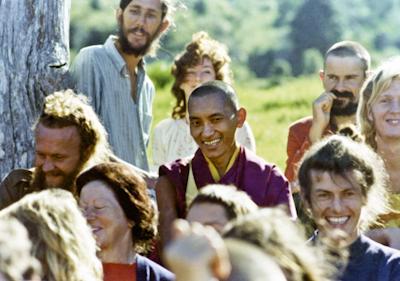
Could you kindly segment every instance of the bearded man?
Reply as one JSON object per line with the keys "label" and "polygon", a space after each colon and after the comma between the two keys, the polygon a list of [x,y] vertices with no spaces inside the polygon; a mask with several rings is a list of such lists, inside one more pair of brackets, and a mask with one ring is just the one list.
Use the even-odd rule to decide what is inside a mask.
{"label": "bearded man", "polygon": [[287,157],[285,175],[291,183],[293,192],[298,192],[298,187],[297,174],[298,164],[304,154],[312,144],[317,142],[323,137],[337,132],[342,127],[356,123],[356,114],[360,90],[369,72],[370,66],[370,56],[367,50],[359,43],[352,41],[341,41],[329,48],[324,57],[324,68],[320,72],[320,76],[325,91],[313,102],[313,116],[303,118],[290,125],[287,146]]}
{"label": "bearded man", "polygon": [[110,35],[104,45],[90,46],[82,49],[77,56],[71,68],[71,72],[76,84],[77,90],[89,97],[96,112],[100,117],[109,134],[109,140],[115,154],[120,158],[144,170],[149,170],[146,149],[149,139],[152,116],[152,105],[155,92],[154,86],[145,71],[143,57],[148,54],[154,54],[158,45],[159,38],[169,27],[174,7],[170,0],[121,0],[116,15],[119,29],[118,36]]}

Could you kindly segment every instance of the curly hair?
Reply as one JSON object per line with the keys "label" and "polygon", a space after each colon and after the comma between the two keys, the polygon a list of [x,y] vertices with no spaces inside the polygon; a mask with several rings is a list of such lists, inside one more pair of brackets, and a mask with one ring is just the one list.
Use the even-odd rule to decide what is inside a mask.
{"label": "curly hair", "polygon": [[107,133],[93,109],[88,103],[87,97],[75,94],[72,90],[69,89],[64,91],[56,92],[46,97],[41,115],[33,128],[36,130],[39,124],[49,128],[61,128],[70,126],[74,126],[77,128],[81,141],[80,151],[83,167],[87,167],[107,160],[111,153],[110,147],[107,140]]}
{"label": "curly hair", "polygon": [[97,165],[86,171],[79,176],[76,181],[77,194],[81,193],[83,186],[90,182],[99,180],[105,183],[113,192],[127,219],[134,222],[131,233],[135,251],[141,253],[148,251],[152,247],[151,243],[157,234],[157,217],[152,203],[147,191],[146,183],[135,171],[125,164],[121,163],[113,163],[110,162]]}
{"label": "curly hair", "polygon": [[333,135],[313,145],[310,149],[304,156],[301,162],[298,175],[301,193],[308,205],[312,207],[311,194],[313,181],[311,173],[311,170],[327,172],[344,177],[346,179],[352,176],[360,188],[363,197],[365,201],[360,224],[360,230],[365,230],[370,224],[375,222],[378,216],[388,211],[387,202],[387,192],[388,176],[385,170],[383,161],[367,144],[356,142],[349,138],[344,136]]}
{"label": "curly hair", "polygon": [[184,52],[178,55],[175,59],[171,72],[175,79],[171,89],[172,94],[176,99],[176,104],[173,109],[172,118],[177,119],[185,118],[187,106],[184,91],[180,88],[183,82],[184,83],[188,68],[193,67],[202,62],[204,58],[210,59],[216,74],[216,80],[220,80],[232,85],[233,80],[230,65],[231,60],[229,56],[225,45],[213,39],[204,31],[200,31],[192,35],[192,40],[186,47]]}
{"label": "curly hair", "polygon": [[43,280],[71,281],[102,280],[102,269],[100,261],[96,255],[96,243],[91,231],[79,209],[76,200],[70,192],[59,189],[50,189],[35,193],[28,194],[19,201],[4,209],[0,213],[0,217],[11,217],[15,218],[27,228],[32,245],[32,251],[34,255],[42,264],[43,275]]}
{"label": "curly hair", "polygon": [[275,260],[285,274],[288,280],[304,280],[311,281],[328,280],[328,277],[331,273],[331,268],[325,264],[323,253],[318,251],[307,244],[303,229],[298,225],[282,210],[278,208],[265,208],[255,212],[241,217],[228,224],[223,234],[223,238],[234,238],[246,241],[260,248]]}
{"label": "curly hair", "polygon": [[366,143],[372,147],[375,151],[377,149],[376,136],[376,129],[372,119],[371,121],[369,117],[373,104],[377,101],[381,94],[389,88],[394,80],[400,80],[400,56],[397,57],[394,57],[385,62],[370,75],[364,84],[360,92],[360,99],[357,114],[357,122],[360,128],[362,134],[365,138]]}

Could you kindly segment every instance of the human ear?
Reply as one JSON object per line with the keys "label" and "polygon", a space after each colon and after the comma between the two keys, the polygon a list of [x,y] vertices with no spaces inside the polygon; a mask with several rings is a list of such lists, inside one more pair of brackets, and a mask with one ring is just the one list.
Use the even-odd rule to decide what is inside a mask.
{"label": "human ear", "polygon": [[237,126],[239,128],[241,128],[246,120],[247,114],[246,110],[244,108],[240,108],[237,112],[237,123],[238,121]]}

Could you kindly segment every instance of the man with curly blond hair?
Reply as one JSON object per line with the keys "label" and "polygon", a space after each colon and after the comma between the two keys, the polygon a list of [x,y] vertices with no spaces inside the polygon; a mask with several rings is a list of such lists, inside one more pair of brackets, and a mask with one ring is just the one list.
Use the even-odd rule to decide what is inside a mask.
{"label": "man with curly blond hair", "polygon": [[46,97],[42,112],[34,127],[35,137],[35,156],[34,169],[17,169],[10,172],[0,184],[0,209],[4,208],[21,198],[25,195],[32,192],[55,187],[73,191],[73,184],[77,175],[84,169],[93,165],[113,158],[107,139],[107,134],[99,119],[92,108],[88,103],[86,97],[82,95],[76,95],[71,89],[61,92],[56,92]]}

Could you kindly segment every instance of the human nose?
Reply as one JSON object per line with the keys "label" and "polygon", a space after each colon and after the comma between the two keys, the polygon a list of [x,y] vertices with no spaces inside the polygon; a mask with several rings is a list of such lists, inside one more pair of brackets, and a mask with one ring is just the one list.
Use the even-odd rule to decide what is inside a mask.
{"label": "human nose", "polygon": [[338,79],[334,87],[334,89],[335,89],[340,92],[343,92],[346,88],[346,84],[344,80],[342,79]]}
{"label": "human nose", "polygon": [[203,136],[207,137],[212,136],[214,132],[214,128],[213,127],[210,123],[206,123],[203,128]]}
{"label": "human nose", "polygon": [[343,203],[341,198],[337,197],[335,197],[334,199],[333,197],[332,208],[332,209],[337,213],[341,212],[343,208]]}
{"label": "human nose", "polygon": [[43,172],[48,172],[53,170],[54,169],[54,165],[52,161],[49,159],[44,159],[43,161],[42,168]]}
{"label": "human nose", "polygon": [[400,112],[400,100],[393,100],[391,103],[391,104],[390,108],[391,112]]}
{"label": "human nose", "polygon": [[85,220],[90,220],[95,218],[95,214],[96,215],[94,210],[92,209],[94,208],[86,207],[84,208],[82,208],[82,212],[83,216],[87,219]]}

